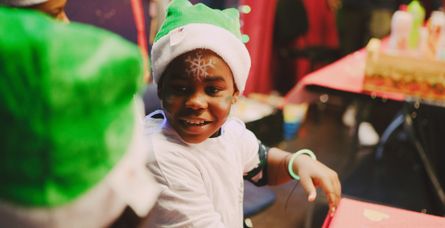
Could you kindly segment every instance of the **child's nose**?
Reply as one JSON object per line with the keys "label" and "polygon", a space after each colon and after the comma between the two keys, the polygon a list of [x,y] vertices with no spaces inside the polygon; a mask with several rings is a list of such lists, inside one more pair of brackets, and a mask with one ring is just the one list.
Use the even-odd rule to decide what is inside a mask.
{"label": "child's nose", "polygon": [[207,105],[206,96],[202,95],[200,92],[196,92],[192,94],[191,94],[187,100],[186,103],[186,107],[197,110],[199,109],[203,109],[207,108]]}

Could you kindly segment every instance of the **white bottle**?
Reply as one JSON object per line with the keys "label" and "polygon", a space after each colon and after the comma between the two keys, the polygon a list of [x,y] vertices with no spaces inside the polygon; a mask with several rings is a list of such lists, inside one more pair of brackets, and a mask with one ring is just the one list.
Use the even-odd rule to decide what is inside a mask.
{"label": "white bottle", "polygon": [[428,35],[427,44],[429,49],[428,50],[427,54],[431,55],[435,58],[439,60],[445,60],[445,13],[441,11],[434,11],[431,15],[428,25]]}
{"label": "white bottle", "polygon": [[393,14],[391,22],[391,30],[389,44],[389,49],[392,51],[404,51],[408,49],[408,41],[412,26],[413,16],[406,11],[406,5],[401,5],[399,9]]}

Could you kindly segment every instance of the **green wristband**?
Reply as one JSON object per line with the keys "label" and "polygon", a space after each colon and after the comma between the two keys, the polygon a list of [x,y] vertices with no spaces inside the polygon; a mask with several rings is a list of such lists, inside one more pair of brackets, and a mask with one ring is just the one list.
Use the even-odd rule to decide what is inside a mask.
{"label": "green wristband", "polygon": [[288,171],[291,177],[296,180],[300,180],[300,177],[296,174],[294,173],[293,168],[293,163],[295,159],[296,158],[301,155],[304,154],[310,156],[313,160],[317,160],[315,155],[311,150],[307,149],[302,149],[293,154],[288,164]]}

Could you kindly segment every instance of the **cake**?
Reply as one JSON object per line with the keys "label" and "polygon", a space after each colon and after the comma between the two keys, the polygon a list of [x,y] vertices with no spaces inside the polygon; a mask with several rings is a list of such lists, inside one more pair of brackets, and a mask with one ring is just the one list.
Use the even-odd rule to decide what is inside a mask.
{"label": "cake", "polygon": [[380,40],[376,39],[372,39],[368,44],[366,48],[367,52],[363,90],[371,93],[400,93],[405,95],[410,98],[436,102],[445,102],[445,61],[440,61],[416,56],[405,53],[395,52],[391,53],[382,48]]}

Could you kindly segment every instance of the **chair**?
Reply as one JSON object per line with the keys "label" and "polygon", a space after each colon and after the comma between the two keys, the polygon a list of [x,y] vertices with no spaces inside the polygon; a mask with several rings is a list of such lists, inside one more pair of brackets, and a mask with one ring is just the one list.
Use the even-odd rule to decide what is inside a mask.
{"label": "chair", "polygon": [[258,187],[250,182],[245,180],[244,183],[244,196],[243,207],[244,223],[244,227],[253,227],[253,226],[249,218],[263,211],[272,205],[276,201],[276,196],[275,192],[271,190],[268,186]]}

